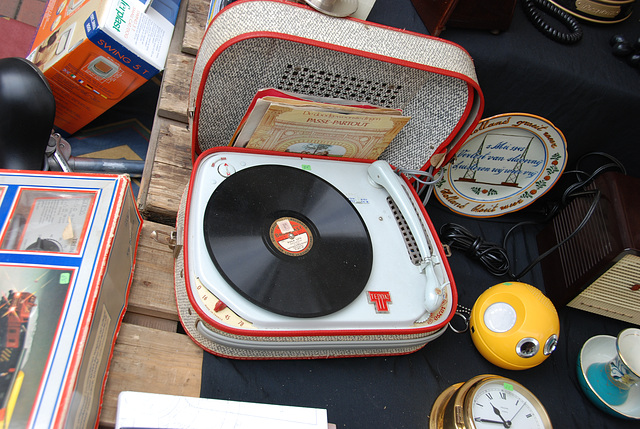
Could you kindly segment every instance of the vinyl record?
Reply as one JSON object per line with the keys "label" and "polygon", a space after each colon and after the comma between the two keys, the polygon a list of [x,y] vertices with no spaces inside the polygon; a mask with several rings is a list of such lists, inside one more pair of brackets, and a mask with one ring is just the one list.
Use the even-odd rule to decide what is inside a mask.
{"label": "vinyl record", "polygon": [[204,230],[206,246],[217,269],[232,287],[252,303],[277,314],[296,317],[318,317],[338,311],[353,301],[364,289],[371,271],[373,256],[369,233],[362,219],[349,200],[331,184],[310,172],[282,165],[260,165],[241,170],[226,178],[214,191],[207,205],[204,216]]}

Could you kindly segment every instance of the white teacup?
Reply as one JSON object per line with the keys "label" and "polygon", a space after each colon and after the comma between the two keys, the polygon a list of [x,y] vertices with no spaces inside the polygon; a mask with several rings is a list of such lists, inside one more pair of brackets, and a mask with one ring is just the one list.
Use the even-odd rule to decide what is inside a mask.
{"label": "white teacup", "polygon": [[620,332],[616,340],[617,355],[610,361],[608,365],[610,369],[612,381],[621,388],[627,390],[640,381],[640,329],[636,328],[629,328]]}

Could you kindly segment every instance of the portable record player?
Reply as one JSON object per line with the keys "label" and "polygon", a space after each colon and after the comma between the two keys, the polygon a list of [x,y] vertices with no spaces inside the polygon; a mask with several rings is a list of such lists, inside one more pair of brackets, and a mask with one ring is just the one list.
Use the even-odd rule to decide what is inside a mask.
{"label": "portable record player", "polygon": [[[186,331],[203,349],[222,356],[249,359],[304,358],[403,354],[415,351],[443,333],[457,306],[456,290],[441,246],[424,209],[406,178],[393,171],[437,168],[450,159],[478,122],[484,105],[471,58],[461,47],[443,40],[354,19],[329,17],[307,6],[283,0],[238,0],[221,11],[209,25],[196,57],[189,96],[189,112],[194,168],[178,213],[175,282],[179,316]],[[254,95],[263,88],[274,88],[303,95],[338,98],[400,110],[411,119],[376,161],[294,155],[281,152],[257,152],[228,146]]]}
{"label": "portable record player", "polygon": [[416,350],[441,334],[455,311],[457,298],[449,270],[436,234],[413,190],[385,161],[339,160],[227,148],[206,151],[196,162],[189,189],[185,196],[183,218],[177,223],[185,228],[177,233],[184,257],[177,260],[176,275],[178,309],[186,331],[200,344],[217,354],[238,357],[304,357],[407,353]]}

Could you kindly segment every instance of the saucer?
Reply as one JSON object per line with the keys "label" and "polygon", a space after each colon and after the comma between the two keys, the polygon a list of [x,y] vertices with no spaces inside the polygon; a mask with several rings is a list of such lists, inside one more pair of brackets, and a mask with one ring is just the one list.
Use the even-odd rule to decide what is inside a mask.
{"label": "saucer", "polygon": [[587,369],[593,364],[607,362],[615,357],[616,353],[616,337],[605,335],[599,335],[591,338],[585,342],[579,354],[577,362],[577,372],[580,385],[587,397],[600,409],[614,416],[629,419],[640,419],[640,386],[636,385],[631,388],[627,399],[623,404],[617,405],[613,405],[606,402],[594,389],[587,377]]}

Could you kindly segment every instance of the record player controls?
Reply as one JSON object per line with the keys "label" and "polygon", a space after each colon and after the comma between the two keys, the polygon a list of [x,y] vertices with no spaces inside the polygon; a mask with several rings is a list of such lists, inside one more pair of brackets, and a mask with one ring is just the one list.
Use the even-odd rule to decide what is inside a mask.
{"label": "record player controls", "polygon": [[217,170],[219,174],[223,177],[228,177],[235,173],[236,171],[234,167],[228,163],[223,161],[223,162],[218,165]]}
{"label": "record player controls", "polygon": [[214,309],[215,310],[213,311],[218,312],[227,308],[227,306],[223,301],[219,301],[215,304]]}

